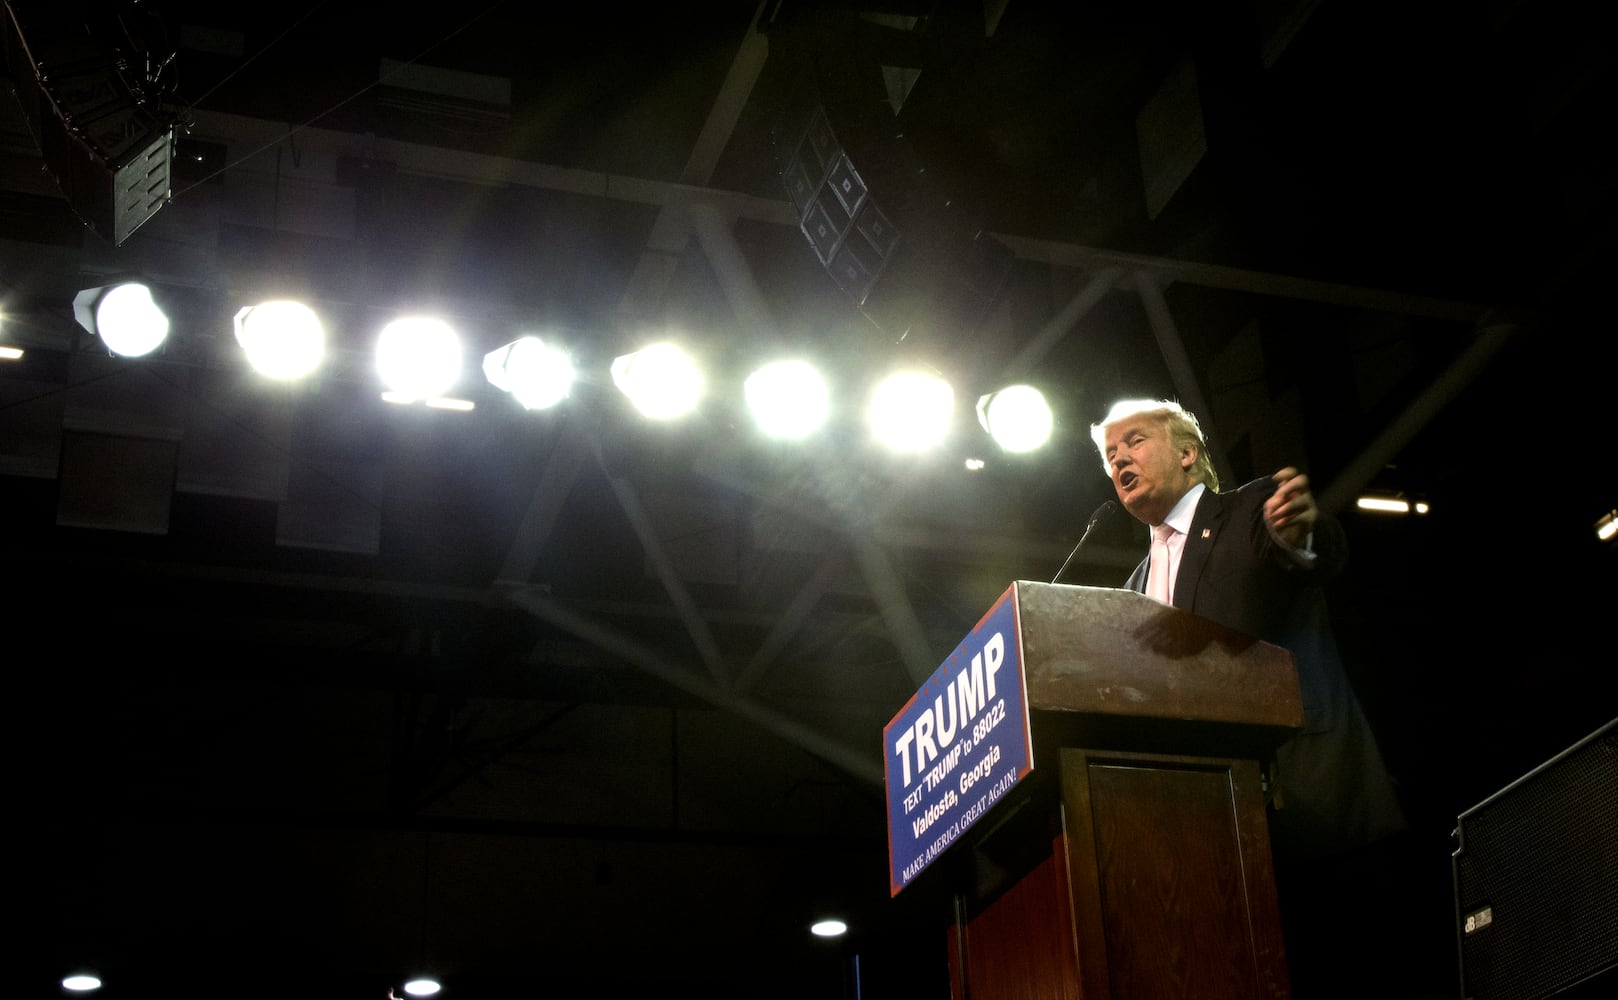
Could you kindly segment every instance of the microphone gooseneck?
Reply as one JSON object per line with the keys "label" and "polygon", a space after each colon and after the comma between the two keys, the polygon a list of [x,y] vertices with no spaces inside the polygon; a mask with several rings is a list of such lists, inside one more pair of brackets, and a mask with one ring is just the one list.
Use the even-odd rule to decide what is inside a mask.
{"label": "microphone gooseneck", "polygon": [[1109,499],[1100,505],[1091,516],[1080,538],[1056,574],[1052,579],[1050,583],[1055,584],[1067,569],[1071,562],[1090,535],[1093,530],[1102,519],[1116,509],[1117,505],[1115,501]]}

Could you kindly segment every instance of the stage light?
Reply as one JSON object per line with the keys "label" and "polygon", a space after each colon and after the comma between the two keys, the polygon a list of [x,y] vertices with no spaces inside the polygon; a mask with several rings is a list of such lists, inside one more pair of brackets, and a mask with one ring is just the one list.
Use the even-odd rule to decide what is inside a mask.
{"label": "stage light", "polygon": [[786,439],[801,439],[818,430],[826,421],[829,410],[829,390],[823,377],[813,365],[801,360],[784,360],[767,363],[748,376],[744,384],[745,401],[757,425],[767,436]]}
{"label": "stage light", "polygon": [[1014,385],[980,397],[976,407],[979,423],[1004,450],[1011,452],[1027,452],[1043,446],[1049,439],[1053,428],[1053,415],[1045,398],[1039,390],[1027,385]]}
{"label": "stage light", "polygon": [[812,934],[819,937],[839,937],[847,933],[847,924],[843,920],[835,918],[829,918],[815,922],[810,929]]}
{"label": "stage light", "polygon": [[422,977],[407,982],[403,988],[406,993],[412,996],[421,997],[432,996],[441,990],[441,984],[436,980],[429,977]]}
{"label": "stage light", "polygon": [[461,345],[455,332],[446,322],[431,318],[411,317],[394,320],[384,328],[377,342],[377,370],[392,399],[413,401],[442,397],[459,378],[461,366]]}
{"label": "stage light", "polygon": [[464,412],[469,412],[475,409],[475,403],[469,400],[452,397],[429,397],[424,400],[407,394],[390,391],[385,391],[380,394],[383,401],[391,404],[403,406],[421,405],[427,408]]}
{"label": "stage light", "polygon": [[243,308],[234,317],[235,334],[254,370],[271,379],[286,380],[304,377],[314,371],[322,361],[325,341],[322,325],[318,317],[309,307],[295,301],[277,300]]}
{"label": "stage light", "polygon": [[148,286],[140,282],[130,281],[110,285],[85,288],[76,294],[73,305],[75,318],[81,327],[100,338],[105,346],[115,354],[128,357],[144,356],[155,350],[166,340],[169,330],[169,319],[155,301]]}
{"label": "stage light", "polygon": [[102,979],[92,974],[81,973],[67,976],[61,981],[61,985],[64,990],[77,993],[93,992],[102,986]]}
{"label": "stage light", "polygon": [[1598,540],[1605,542],[1609,541],[1618,536],[1618,508],[1605,514],[1595,522],[1595,529]]}
{"label": "stage light", "polygon": [[1362,496],[1356,500],[1356,505],[1359,509],[1373,512],[1405,514],[1409,512],[1409,505],[1407,501],[1400,499],[1384,497]]}
{"label": "stage light", "polygon": [[1356,498],[1356,507],[1361,510],[1376,513],[1408,514],[1425,515],[1431,511],[1430,505],[1424,501],[1411,501],[1398,494],[1367,494]]}
{"label": "stage light", "polygon": [[941,443],[948,435],[953,403],[953,391],[947,382],[933,374],[908,371],[891,374],[879,384],[873,393],[868,413],[870,427],[879,441],[897,451],[922,451]]}
{"label": "stage light", "polygon": [[486,354],[482,366],[488,382],[500,390],[510,393],[526,409],[544,409],[555,405],[568,396],[575,377],[575,369],[567,353],[532,336],[526,336]]}
{"label": "stage light", "polygon": [[696,408],[704,390],[704,378],[694,360],[678,346],[667,342],[661,342],[615,359],[610,369],[614,383],[643,415],[653,419],[670,419],[687,414]]}

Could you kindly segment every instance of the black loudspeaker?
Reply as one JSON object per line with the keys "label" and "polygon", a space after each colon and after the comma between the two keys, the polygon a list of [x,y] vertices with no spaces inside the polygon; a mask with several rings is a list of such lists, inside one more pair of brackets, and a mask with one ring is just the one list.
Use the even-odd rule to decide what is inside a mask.
{"label": "black loudspeaker", "polygon": [[[778,173],[808,244],[827,273],[870,321],[897,343],[916,330],[937,347],[974,332],[1002,292],[1015,260],[1012,250],[983,230],[966,198],[940,184],[905,136],[906,127],[882,82],[889,56],[914,69],[920,64],[888,45],[860,44],[861,32],[852,22],[834,19],[835,33],[824,25],[773,28],[771,56],[792,67],[772,135]],[[910,33],[887,31],[880,36],[885,43],[915,42]]]}
{"label": "black loudspeaker", "polygon": [[1453,864],[1462,994],[1468,1000],[1545,1000],[1618,996],[1618,719],[1614,721],[1458,816]]}
{"label": "black loudspeaker", "polygon": [[825,268],[857,305],[865,306],[872,290],[901,244],[899,233],[871,195],[868,186],[839,141],[822,108],[816,107],[781,170],[783,184],[798,214],[801,230]]}
{"label": "black loudspeaker", "polygon": [[[1002,290],[1014,262],[1014,252],[952,207],[951,199],[919,179],[920,170],[899,171],[874,146],[850,148],[832,124],[826,105],[815,105],[801,130],[781,130],[787,138],[780,164],[781,181],[797,213],[801,230],[825,270],[871,321],[898,341],[917,325],[946,329],[953,335],[967,334],[983,319]],[[858,167],[855,158],[864,158],[873,169]],[[873,189],[884,191],[881,205]]]}
{"label": "black loudspeaker", "polygon": [[118,246],[171,199],[174,124],[157,110],[141,75],[147,55],[111,40],[108,26],[96,23],[94,5],[10,0],[4,10],[4,56],[19,105],[48,168],[75,213],[98,234]]}

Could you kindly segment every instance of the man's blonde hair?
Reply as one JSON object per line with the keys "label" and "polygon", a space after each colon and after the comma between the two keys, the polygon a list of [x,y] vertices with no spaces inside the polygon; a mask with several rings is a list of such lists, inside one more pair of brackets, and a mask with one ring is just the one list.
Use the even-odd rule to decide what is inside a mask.
{"label": "man's blonde hair", "polygon": [[1190,470],[1193,480],[1203,482],[1209,490],[1218,491],[1218,475],[1214,468],[1197,417],[1178,403],[1170,400],[1133,399],[1115,402],[1101,422],[1091,425],[1091,435],[1102,461],[1104,471],[1111,478],[1111,469],[1106,457],[1106,432],[1108,427],[1122,420],[1139,416],[1145,416],[1155,420],[1166,429],[1173,447],[1178,450],[1189,445],[1196,447],[1197,456]]}

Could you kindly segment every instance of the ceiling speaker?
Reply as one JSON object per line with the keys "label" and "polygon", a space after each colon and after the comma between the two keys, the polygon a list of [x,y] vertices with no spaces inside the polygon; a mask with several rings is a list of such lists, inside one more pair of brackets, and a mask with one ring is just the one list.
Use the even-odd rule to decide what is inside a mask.
{"label": "ceiling speaker", "polygon": [[19,105],[47,167],[75,213],[96,233],[118,246],[170,200],[174,137],[173,122],[159,111],[133,67],[146,63],[146,54],[123,51],[98,39],[92,25],[63,6],[9,1],[5,6],[4,43],[6,65]]}

